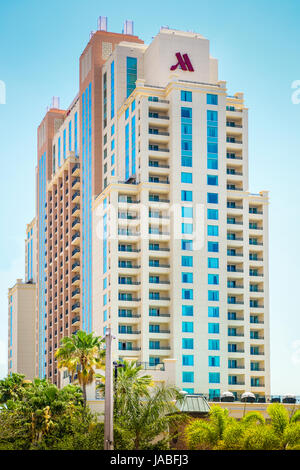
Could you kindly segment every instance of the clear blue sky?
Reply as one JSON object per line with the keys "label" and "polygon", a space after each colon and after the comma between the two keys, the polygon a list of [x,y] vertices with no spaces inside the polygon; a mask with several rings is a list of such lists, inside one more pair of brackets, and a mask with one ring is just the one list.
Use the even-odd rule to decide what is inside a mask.
{"label": "clear blue sky", "polygon": [[300,310],[299,306],[300,256],[298,245],[300,228],[300,105],[291,104],[291,85],[294,80],[300,80],[300,2],[295,0],[216,0],[209,2],[202,0],[154,0],[144,3],[136,0],[105,2],[94,0],[10,0],[0,5],[0,80],[5,81],[7,88],[7,105],[0,105],[1,215],[2,219],[0,269],[0,376],[6,373],[7,309],[7,290],[17,277],[24,277],[24,246],[25,226],[34,216],[35,204],[36,129],[53,95],[61,97],[61,106],[67,108],[78,90],[78,59],[88,40],[90,31],[96,29],[97,17],[101,14],[108,17],[110,31],[121,32],[124,19],[134,19],[135,32],[148,43],[163,24],[172,28],[196,31],[210,39],[212,55],[219,59],[219,78],[228,82],[229,94],[243,90],[249,111],[250,188],[252,192],[269,189],[271,198],[270,213],[270,256],[272,393],[300,393]]}

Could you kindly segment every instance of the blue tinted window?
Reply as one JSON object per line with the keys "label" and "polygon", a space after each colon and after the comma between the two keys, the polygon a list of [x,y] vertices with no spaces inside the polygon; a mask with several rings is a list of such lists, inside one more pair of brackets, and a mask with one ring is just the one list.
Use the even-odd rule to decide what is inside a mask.
{"label": "blue tinted window", "polygon": [[220,345],[219,340],[217,340],[209,339],[208,342],[208,350],[218,350],[220,349]]}
{"label": "blue tinted window", "polygon": [[207,201],[208,203],[212,203],[217,204],[218,202],[218,193],[207,193]]}
{"label": "blue tinted window", "polygon": [[182,190],[181,193],[181,200],[183,201],[187,201],[191,202],[193,198],[193,194],[192,191],[188,191]]}
{"label": "blue tinted window", "polygon": [[209,356],[209,358],[208,363],[210,367],[219,367],[220,365],[220,357],[218,356]]}
{"label": "blue tinted window", "polygon": [[189,300],[187,299],[193,300],[193,289],[182,289],[182,299]]}
{"label": "blue tinted window", "polygon": [[193,305],[183,305],[182,308],[182,316],[193,316]]}
{"label": "blue tinted window", "polygon": [[219,301],[219,291],[213,290],[209,290],[208,293],[208,300],[211,301]]}
{"label": "blue tinted window", "polygon": [[181,101],[190,102],[192,102],[192,92],[183,90],[181,90]]}
{"label": "blue tinted window", "polygon": [[214,175],[207,175],[207,185],[212,185],[217,186],[218,184],[218,176]]}
{"label": "blue tinted window", "polygon": [[192,173],[182,172],[181,175],[181,182],[184,183],[189,183],[191,184],[193,182]]}
{"label": "blue tinted window", "polygon": [[182,223],[182,234],[192,234],[193,232],[193,224],[189,223]]}
{"label": "blue tinted window", "polygon": [[191,207],[186,207],[182,206],[181,211],[181,213],[182,217],[187,218],[193,218],[193,208]]}
{"label": "blue tinted window", "polygon": [[218,210],[216,209],[207,209],[207,218],[211,220],[218,220]]}
{"label": "blue tinted window", "polygon": [[218,269],[219,267],[219,258],[213,258],[209,257],[208,260],[208,268],[214,269]]}
{"label": "blue tinted window", "polygon": [[210,236],[218,236],[219,234],[219,229],[218,225],[208,225],[207,228],[207,235]]}
{"label": "blue tinted window", "polygon": [[181,110],[181,117],[186,118],[187,118],[191,119],[192,117],[192,108],[186,108],[182,107]]}
{"label": "blue tinted window", "polygon": [[219,252],[219,244],[218,242],[214,242],[208,241],[208,252]]}
{"label": "blue tinted window", "polygon": [[193,251],[193,241],[191,240],[182,240],[181,242],[181,246],[182,250],[187,251]]}
{"label": "blue tinted window", "polygon": [[209,383],[220,383],[220,373],[209,373]]}
{"label": "blue tinted window", "polygon": [[213,285],[219,285],[219,275],[213,274],[208,274],[208,284]]}
{"label": "blue tinted window", "polygon": [[207,94],[207,104],[218,105],[218,95],[212,94]]}
{"label": "blue tinted window", "polygon": [[208,323],[208,333],[213,334],[219,334],[219,323]]}
{"label": "blue tinted window", "polygon": [[193,273],[182,273],[182,283],[193,283]]}
{"label": "blue tinted window", "polygon": [[192,267],[193,265],[193,257],[191,256],[182,256],[182,261],[181,265],[187,267]]}
{"label": "blue tinted window", "polygon": [[185,332],[189,332],[192,333],[194,330],[194,326],[193,322],[182,322],[182,332],[187,333]]}
{"label": "blue tinted window", "polygon": [[193,366],[194,364],[194,356],[192,355],[183,355],[182,358],[182,365],[185,366]]}
{"label": "blue tinted window", "polygon": [[193,349],[194,347],[194,340],[191,338],[182,338],[182,349]]}
{"label": "blue tinted window", "polygon": [[192,372],[182,372],[182,382],[185,383],[193,383],[194,381],[194,373]]}
{"label": "blue tinted window", "polygon": [[127,57],[127,97],[129,96],[136,87],[137,75],[137,58],[131,57]]}

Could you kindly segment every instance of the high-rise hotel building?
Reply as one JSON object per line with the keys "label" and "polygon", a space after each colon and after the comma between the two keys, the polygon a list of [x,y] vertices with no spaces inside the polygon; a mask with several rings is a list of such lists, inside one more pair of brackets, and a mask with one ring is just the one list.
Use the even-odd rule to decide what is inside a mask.
{"label": "high-rise hotel building", "polygon": [[218,79],[218,61],[210,56],[209,41],[200,35],[162,28],[149,46],[133,35],[131,22],[125,24],[125,35],[106,32],[106,22],[103,17],[80,58],[80,86],[78,95],[67,111],[58,110],[58,103],[48,111],[38,131],[37,204],[37,310],[36,317],[37,373],[59,384],[59,374],[54,355],[62,337],[82,329],[102,336],[108,326],[117,337],[113,344],[114,359],[135,359],[163,380],[192,393],[206,393],[212,397],[228,390],[238,395],[246,391],[261,395],[270,394],[269,342],[268,227],[268,192],[249,193],[248,168],[248,112],[241,92],[229,97],[225,82]]}

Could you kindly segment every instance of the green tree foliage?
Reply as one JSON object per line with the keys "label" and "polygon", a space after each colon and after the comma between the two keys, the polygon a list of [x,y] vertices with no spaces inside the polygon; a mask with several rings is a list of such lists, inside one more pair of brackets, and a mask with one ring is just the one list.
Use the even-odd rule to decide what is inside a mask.
{"label": "green tree foliage", "polygon": [[77,445],[89,448],[98,442],[98,450],[103,445],[101,439],[97,437],[101,432],[94,416],[84,406],[82,392],[78,386],[69,385],[60,390],[45,380],[36,379],[32,382],[24,382],[24,376],[15,374],[12,376],[0,381],[1,410],[0,415],[0,449],[50,449],[57,448],[58,443],[68,448],[75,449]]}
{"label": "green tree foliage", "polygon": [[208,420],[196,419],[191,421],[187,426],[185,430],[185,438],[189,449],[212,449],[216,450],[220,449],[231,450],[269,450],[300,449],[300,410],[289,416],[288,409],[281,404],[275,403],[270,405],[267,409],[270,419],[266,421],[260,412],[249,412],[239,421],[228,416],[228,411],[218,406],[212,406]]}
{"label": "green tree foliage", "polygon": [[86,387],[94,381],[96,368],[103,368],[105,355],[104,345],[104,341],[97,337],[92,333],[88,334],[83,331],[78,331],[76,335],[72,335],[72,337],[64,337],[61,342],[61,346],[57,351],[55,355],[58,361],[58,367],[67,369],[73,378],[76,373],[78,381],[82,388],[84,401],[84,405],[86,406]]}
{"label": "green tree foliage", "polygon": [[[115,384],[114,403],[115,407],[114,422],[114,437],[116,449],[161,449],[168,448],[169,443],[173,436],[170,430],[185,418],[179,414],[175,404],[176,400],[181,398],[176,388],[172,387],[154,387],[151,375],[141,375],[143,369],[134,362],[129,362],[125,361],[121,363],[124,367],[118,368],[117,382]],[[100,376],[101,383],[99,384],[98,388],[104,396],[104,378]]]}

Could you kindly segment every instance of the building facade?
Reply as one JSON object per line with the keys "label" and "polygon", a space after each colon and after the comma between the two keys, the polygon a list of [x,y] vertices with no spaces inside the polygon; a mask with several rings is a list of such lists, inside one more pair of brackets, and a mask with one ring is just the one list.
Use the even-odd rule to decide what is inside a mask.
{"label": "building facade", "polygon": [[35,376],[35,328],[36,306],[36,284],[31,282],[23,283],[21,279],[17,279],[16,283],[8,292],[8,374],[15,373],[25,374],[26,379],[32,380]]}
{"label": "building facade", "polygon": [[[38,128],[37,203],[36,225],[37,257],[36,374],[61,384],[54,355],[62,338],[82,329],[102,336],[109,326],[117,337],[112,349],[115,359],[135,359],[165,381],[175,384],[189,393],[204,393],[214,397],[226,390],[238,395],[248,390],[260,396],[270,393],[269,346],[268,230],[268,192],[253,194],[249,191],[248,168],[248,113],[242,92],[229,97],[225,82],[218,79],[218,61],[210,56],[209,41],[200,35],[162,28],[149,46],[133,34],[132,23],[126,23],[123,34],[107,32],[106,19],[100,18],[98,31],[94,32],[80,58],[79,93],[67,110],[60,110],[56,99]],[[30,254],[26,265],[31,266]]]}

